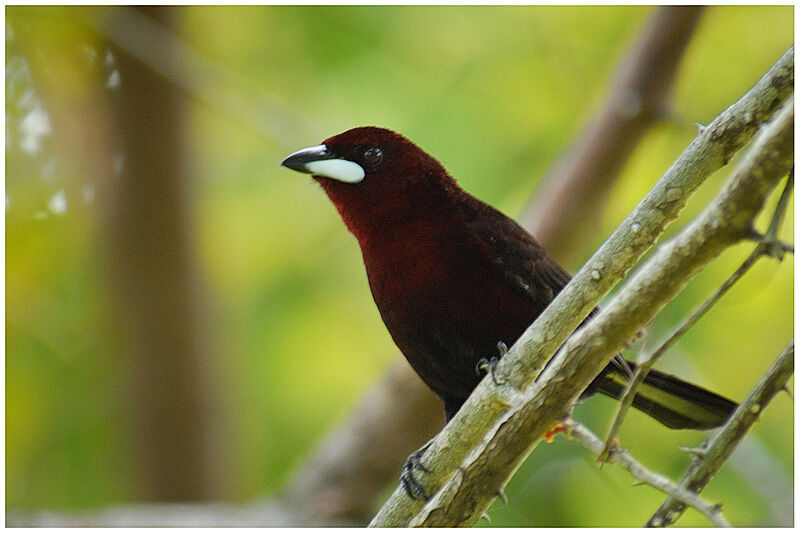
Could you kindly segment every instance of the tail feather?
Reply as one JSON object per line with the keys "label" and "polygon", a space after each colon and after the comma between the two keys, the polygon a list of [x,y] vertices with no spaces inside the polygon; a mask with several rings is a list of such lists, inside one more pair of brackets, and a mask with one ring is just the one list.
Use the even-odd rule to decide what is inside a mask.
{"label": "tail feather", "polygon": [[[698,429],[703,430],[715,428],[723,424],[739,405],[734,402],[700,387],[684,381],[674,376],[655,370],[650,370],[639,387],[632,403],[634,407],[668,427],[674,429]],[[615,399],[620,398],[630,378],[626,373],[611,365],[608,372],[601,378],[598,391]],[[635,363],[626,362],[634,372],[636,367]]]}

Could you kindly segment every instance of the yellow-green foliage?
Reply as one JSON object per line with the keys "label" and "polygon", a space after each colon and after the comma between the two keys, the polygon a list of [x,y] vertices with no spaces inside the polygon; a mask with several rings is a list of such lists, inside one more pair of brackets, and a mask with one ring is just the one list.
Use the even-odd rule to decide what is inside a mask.
{"label": "yellow-green foliage", "polygon": [[[201,80],[186,103],[188,132],[185,155],[192,164],[192,212],[200,271],[211,297],[217,395],[225,429],[216,439],[229,483],[218,491],[228,501],[246,501],[276,490],[398,354],[372,302],[357,246],[323,193],[310,179],[278,167],[285,154],[357,125],[378,125],[398,130],[438,158],[465,188],[508,213],[518,213],[543,174],[600,105],[615,65],[652,11],[643,7],[348,7],[185,7],[179,35],[197,53],[235,73],[238,78]],[[7,71],[6,258],[6,502],[10,509],[78,509],[135,499],[132,435],[119,416],[129,398],[121,394],[121,357],[106,326],[111,311],[104,289],[96,211],[86,180],[56,157],[49,134],[33,156],[20,149],[19,125],[30,110],[23,98],[38,94],[35,82]],[[779,7],[712,7],[706,11],[678,77],[671,120],[652,130],[626,167],[601,222],[581,252],[588,258],[694,136],[694,122],[706,123],[748,89],[793,41],[793,6]],[[780,264],[765,259],[661,360],[660,367],[742,400],[793,333],[793,257]],[[612,465],[598,471],[587,451],[558,437],[553,444],[539,447],[508,486],[509,506],[495,505],[490,512],[494,525],[641,525],[663,498],[651,488],[631,487],[632,478]],[[778,396],[748,439],[747,459],[734,457],[705,493],[710,501],[724,501],[727,516],[736,526],[775,524],[771,500],[753,484],[752,457],[769,464],[773,485],[791,490],[793,483],[793,410],[788,397]],[[677,446],[699,444],[704,436],[695,432],[670,432],[634,413],[626,422],[619,439],[645,464],[677,478],[690,460]],[[718,286],[752,249],[742,244],[724,255],[696,278],[649,329],[653,344]],[[262,136],[229,111],[201,102],[205,94],[233,101],[243,93],[225,84],[249,85],[250,120],[286,128],[281,136]],[[36,22],[36,8],[7,8],[7,64],[15,74],[27,51],[12,38],[19,26]],[[580,404],[574,415],[599,431],[605,429],[612,402],[597,398]],[[105,53],[64,16],[53,23],[52,39],[85,39],[86,55]],[[697,213],[719,188],[729,169],[723,169],[698,192],[677,225]],[[55,214],[47,203],[64,189],[68,209]],[[707,525],[705,519],[690,511],[680,525]],[[792,207],[781,235],[792,242]],[[114,8],[81,11],[99,19]]]}

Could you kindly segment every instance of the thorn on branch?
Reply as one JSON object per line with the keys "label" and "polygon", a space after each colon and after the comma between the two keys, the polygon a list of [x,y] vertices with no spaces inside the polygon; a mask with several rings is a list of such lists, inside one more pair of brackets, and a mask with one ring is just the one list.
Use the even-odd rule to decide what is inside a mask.
{"label": "thorn on branch", "polygon": [[508,505],[508,499],[506,495],[502,489],[497,492],[497,497],[502,501],[504,505]]}
{"label": "thorn on branch", "polygon": [[706,453],[706,449],[702,447],[691,447],[679,446],[679,449],[692,455],[698,458],[704,457]]}
{"label": "thorn on branch", "polygon": [[[610,461],[618,464],[630,472],[637,480],[637,484],[648,484],[672,496],[684,505],[688,505],[702,513],[717,526],[729,526],[728,522],[722,516],[718,507],[704,501],[694,492],[673,482],[661,474],[647,469],[631,456],[630,452],[621,447],[617,447]],[[587,428],[571,420],[568,424],[568,429],[580,443],[595,453],[599,452],[603,446],[603,442]],[[659,516],[655,516],[649,525],[658,527],[666,522]]]}
{"label": "thorn on branch", "polygon": [[766,252],[767,255],[780,261],[782,261],[784,257],[785,253],[794,253],[794,249],[793,245],[776,239],[777,240],[772,240],[767,244],[768,248]]}
{"label": "thorn on branch", "polygon": [[[725,463],[756,421],[756,417],[776,394],[785,387],[794,370],[794,340],[792,339],[773,363],[751,392],[717,435],[707,446],[702,455],[682,478],[678,486],[687,487],[691,486],[694,493],[699,493]],[[677,498],[670,496],[655,512],[647,524],[656,527],[673,523],[683,512],[685,505]],[[720,521],[719,507],[711,517],[715,523]],[[753,412],[748,406],[758,406],[757,412]]]}

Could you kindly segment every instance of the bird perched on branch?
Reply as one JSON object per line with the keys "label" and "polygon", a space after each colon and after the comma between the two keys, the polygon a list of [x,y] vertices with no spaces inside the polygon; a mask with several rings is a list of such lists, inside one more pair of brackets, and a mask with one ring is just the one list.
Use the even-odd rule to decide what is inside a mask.
{"label": "bird perched on branch", "polygon": [[[512,345],[570,280],[570,276],[529,233],[511,219],[462,190],[438,161],[398,133],[375,127],[359,127],[327,139],[322,144],[297,151],[285,159],[281,165],[311,175],[321,185],[360,245],[372,294],[392,338],[421,379],[441,398],[449,422],[482,378],[476,367],[504,353],[503,347]],[[666,426],[675,429],[710,429],[723,424],[737,406],[734,402],[663,372],[650,370],[638,390],[632,405]],[[622,392],[635,364],[617,356],[583,393],[582,398],[598,392],[616,399]],[[402,479],[411,497],[424,496],[424,492],[414,480],[412,471],[419,456],[412,454]]]}

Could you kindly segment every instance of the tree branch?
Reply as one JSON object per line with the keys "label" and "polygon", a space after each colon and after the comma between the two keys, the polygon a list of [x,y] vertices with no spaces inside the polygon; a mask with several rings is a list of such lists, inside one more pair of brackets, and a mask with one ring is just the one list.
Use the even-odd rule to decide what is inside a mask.
{"label": "tree branch", "polygon": [[[308,516],[303,510],[287,506],[282,500],[271,500],[248,505],[228,505],[220,503],[161,503],[142,505],[125,505],[110,507],[97,511],[68,513],[43,511],[29,515],[17,512],[10,512],[6,517],[6,527],[193,527],[240,527],[245,526],[300,527],[321,526],[319,522]],[[353,526],[352,522],[335,520],[331,518],[326,521],[325,525],[338,527]]]}
{"label": "tree branch", "polygon": [[[725,463],[752,426],[756,422],[766,406],[777,393],[785,389],[788,380],[793,373],[794,353],[794,341],[791,340],[753,390],[734,413],[731,418],[713,440],[707,450],[698,456],[678,485],[695,493],[699,493]],[[675,522],[685,510],[685,504],[670,496],[659,508],[645,525],[649,527],[665,527]]]}
{"label": "tree branch", "polygon": [[[518,350],[512,349],[508,355],[519,353],[522,349],[538,347],[536,356],[524,362],[515,357],[504,357],[497,368],[515,379],[525,381],[529,376],[538,374],[549,355],[553,353],[595,307],[599,301],[653,245],[669,223],[675,219],[696,188],[713,172],[722,167],[752,137],[759,125],[763,124],[791,94],[793,83],[793,47],[791,47],[766,74],[739,100],[718,116],[708,127],[704,128],[647,195],[548,307],[536,321],[539,333],[535,336],[531,328],[518,340]],[[565,306],[565,302],[572,302],[573,306]]]}
{"label": "tree branch", "polygon": [[[717,504],[709,504],[690,491],[672,482],[663,475],[649,470],[642,465],[626,450],[615,444],[608,453],[608,462],[616,463],[626,469],[641,483],[647,484],[670,495],[679,501],[694,508],[703,514],[718,527],[730,527],[729,523],[722,517],[721,506]],[[604,448],[604,443],[586,427],[571,419],[564,422],[566,430],[565,435],[578,441],[585,447],[596,454],[600,454]]]}
{"label": "tree branch", "polygon": [[605,462],[613,446],[614,440],[631,405],[637,389],[657,360],[685,333],[740,279],[746,274],[759,258],[766,256],[773,256],[782,261],[783,255],[775,256],[774,247],[777,242],[777,231],[786,209],[793,184],[793,175],[791,172],[770,223],[767,233],[751,254],[735,272],[700,306],[663,342],[648,356],[644,357],[638,365],[633,377],[627,385],[606,437],[604,446],[598,457],[597,462]]}
{"label": "tree branch", "polygon": [[[372,522],[372,526],[438,526],[469,525],[479,518],[537,442],[572,406],[580,394],[613,357],[680,290],[696,272],[727,247],[744,238],[769,191],[793,163],[793,100],[784,105],[776,119],[764,128],[718,198],[675,239],[659,249],[608,306],[570,338],[538,379],[534,381],[548,354],[553,352],[640,255],[648,248],[706,175],[731,156],[746,138],[752,119],[764,120],[769,112],[759,106],[774,110],[781,102],[772,84],[762,84],[766,77],[704,130],[653,189],[498,364],[497,371],[506,381],[501,387],[484,378],[456,416],[434,440],[422,460],[431,471],[420,478],[434,495],[427,503],[409,499],[400,486]],[[790,48],[775,67],[788,82],[793,72]]]}

